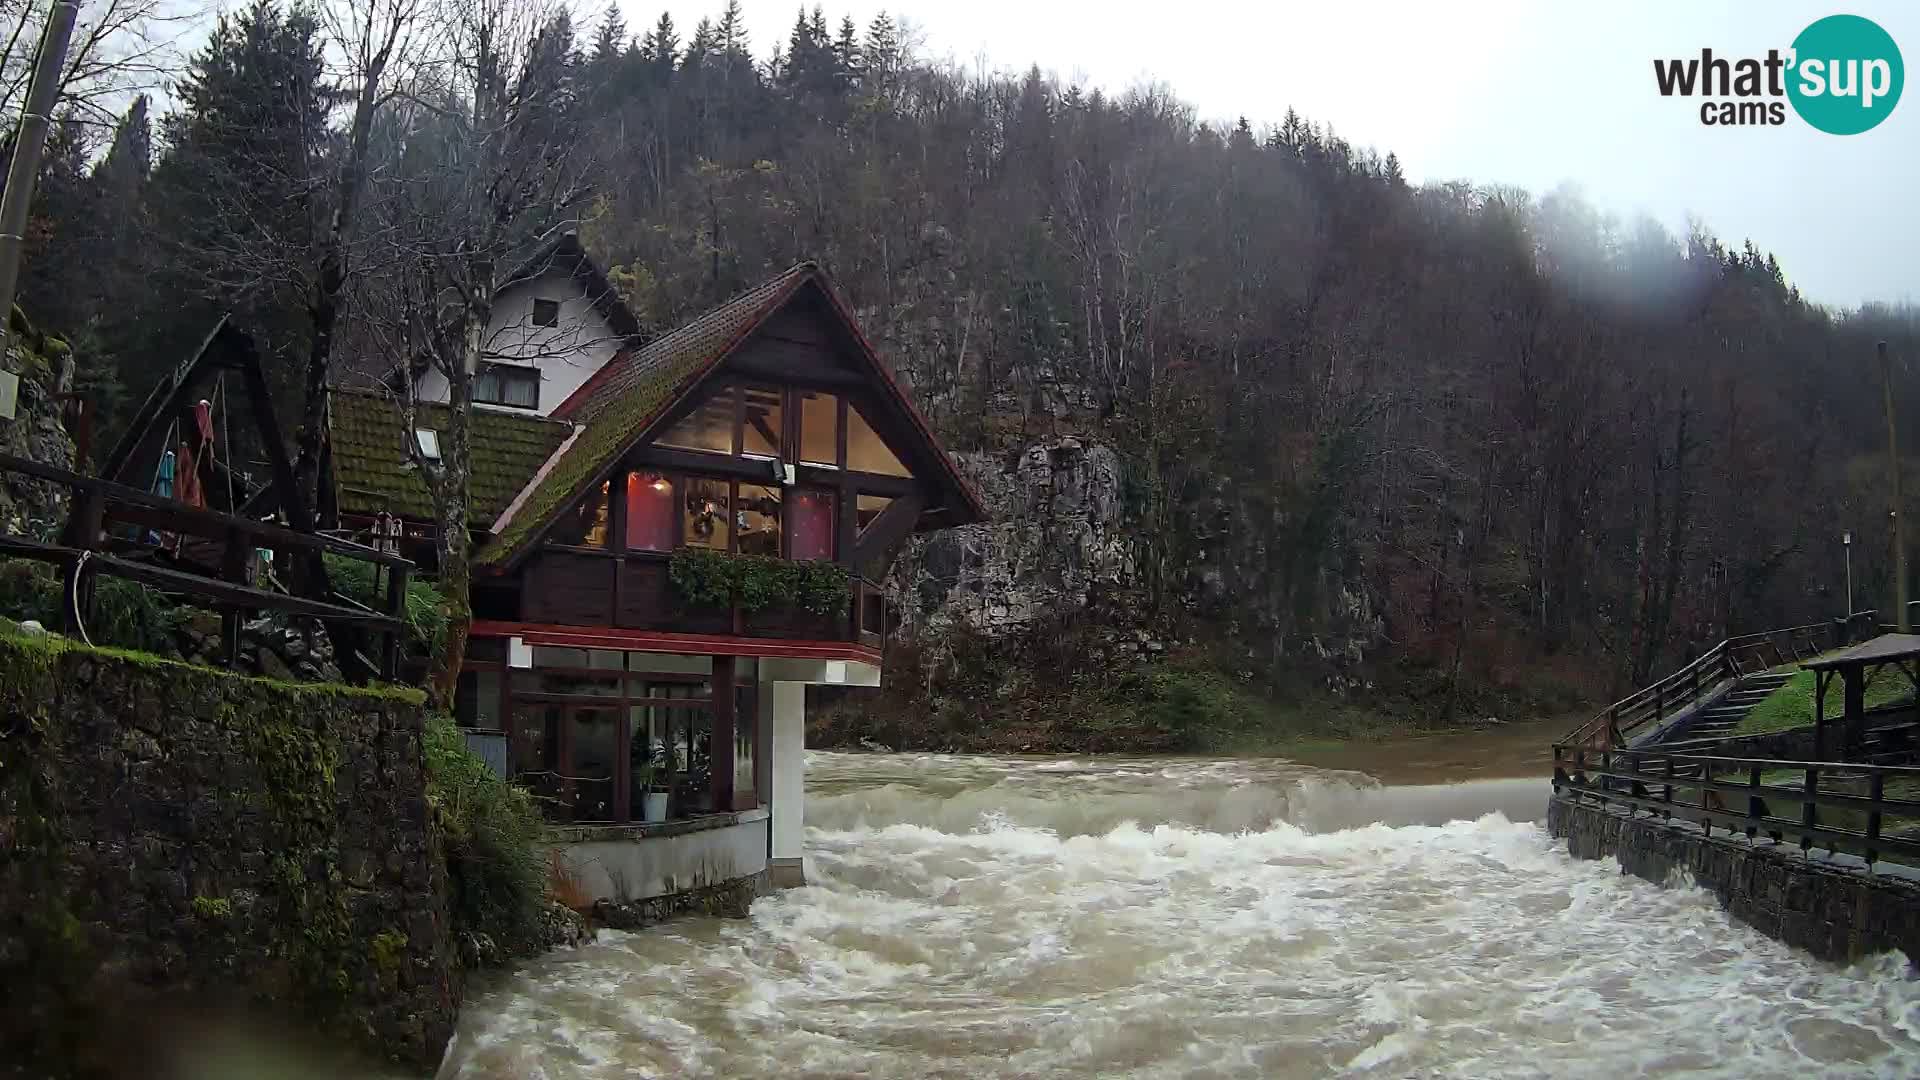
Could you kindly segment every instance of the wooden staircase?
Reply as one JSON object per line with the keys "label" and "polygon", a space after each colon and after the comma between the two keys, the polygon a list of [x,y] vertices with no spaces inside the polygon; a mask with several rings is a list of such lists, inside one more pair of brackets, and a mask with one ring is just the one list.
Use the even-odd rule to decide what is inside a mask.
{"label": "wooden staircase", "polygon": [[1689,741],[1703,739],[1723,738],[1732,734],[1756,706],[1793,678],[1793,672],[1762,672],[1742,677],[1734,687],[1702,708],[1701,712],[1676,735],[1661,740],[1668,741],[1674,738]]}
{"label": "wooden staircase", "polygon": [[1676,739],[1692,740],[1724,737],[1760,701],[1791,676],[1773,670],[1806,661],[1848,640],[1855,624],[1873,627],[1874,612],[1863,612],[1841,621],[1811,624],[1726,639],[1675,672],[1607,707],[1567,736],[1561,744],[1596,749],[1644,746]]}

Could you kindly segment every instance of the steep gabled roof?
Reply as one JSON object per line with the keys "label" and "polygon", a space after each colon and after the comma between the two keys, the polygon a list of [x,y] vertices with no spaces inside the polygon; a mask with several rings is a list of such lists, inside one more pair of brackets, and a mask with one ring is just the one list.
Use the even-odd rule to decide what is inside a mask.
{"label": "steep gabled roof", "polygon": [[[398,404],[386,395],[335,388],[331,391],[331,426],[332,481],[342,513],[372,515],[383,511],[414,520],[434,520],[431,498],[417,471],[410,466],[405,442],[410,435]],[[486,527],[509,505],[572,431],[572,425],[536,416],[477,408],[470,411],[472,451],[472,520],[476,527]],[[418,426],[445,432],[449,417],[446,405],[419,404],[415,412]]]}
{"label": "steep gabled roof", "polygon": [[503,282],[502,288],[521,281],[530,280],[550,271],[559,271],[570,276],[600,314],[623,339],[632,339],[640,334],[639,322],[598,265],[586,252],[576,232],[565,231],[540,243]]}
{"label": "steep gabled roof", "polygon": [[651,385],[659,373],[676,369],[683,364],[713,362],[739,342],[757,325],[792,296],[799,284],[820,271],[811,263],[802,263],[726,302],[640,348],[622,362],[619,358],[605,365],[554,410],[555,416],[589,422],[617,402],[624,409],[632,404],[630,392]]}
{"label": "steep gabled roof", "polygon": [[810,261],[795,266],[667,334],[608,363],[555,410],[554,416],[584,424],[584,430],[494,525],[494,538],[477,553],[476,564],[505,568],[543,532],[547,523],[601,477],[667,413],[689,394],[771,315],[779,310],[806,284],[815,283],[852,336],[882,391],[910,417],[960,497],[955,525],[984,519],[987,513],[978,495],[945,454],[926,421],[872,349],[824,272]]}

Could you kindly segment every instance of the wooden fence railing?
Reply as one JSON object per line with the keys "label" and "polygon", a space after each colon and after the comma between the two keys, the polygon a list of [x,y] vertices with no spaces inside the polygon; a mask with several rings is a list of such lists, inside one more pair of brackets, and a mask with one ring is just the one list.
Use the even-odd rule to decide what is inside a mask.
{"label": "wooden fence railing", "polygon": [[1639,734],[1713,695],[1730,681],[1780,665],[1808,659],[1845,642],[1855,625],[1873,626],[1874,612],[1860,612],[1846,620],[1804,625],[1725,639],[1682,668],[1606,707],[1568,735],[1562,743],[1592,748],[1625,747]]}
{"label": "wooden fence railing", "polygon": [[1710,835],[1715,828],[1797,844],[1804,850],[1816,848],[1858,855],[1870,865],[1883,857],[1920,864],[1920,766],[1768,760],[1632,749],[1555,746],[1553,783],[1556,795],[1697,823]]}
{"label": "wooden fence railing", "polygon": [[[242,617],[249,610],[275,610],[367,629],[383,635],[378,670],[386,680],[395,678],[405,626],[403,614],[412,563],[403,557],[330,536],[300,532],[273,523],[185,505],[138,489],[0,452],[0,472],[10,472],[65,486],[72,495],[69,516],[58,543],[0,534],[0,557],[21,557],[55,564],[63,570],[62,632],[83,635],[91,606],[93,575],[105,574],[191,597],[222,614],[223,643],[230,665],[237,657]],[[293,596],[256,587],[247,581],[247,561],[256,546],[279,551],[325,552],[370,562],[388,569],[383,611]],[[210,540],[223,545],[221,576],[214,577],[109,552],[108,525],[121,522]]]}

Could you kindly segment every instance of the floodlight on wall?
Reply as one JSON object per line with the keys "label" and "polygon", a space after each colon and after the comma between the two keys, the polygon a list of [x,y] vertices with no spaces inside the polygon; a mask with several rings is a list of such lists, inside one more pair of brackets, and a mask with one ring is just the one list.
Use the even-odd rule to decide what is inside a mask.
{"label": "floodlight on wall", "polygon": [[440,461],[441,457],[437,434],[434,429],[420,428],[415,430],[416,442],[423,458],[429,461]]}

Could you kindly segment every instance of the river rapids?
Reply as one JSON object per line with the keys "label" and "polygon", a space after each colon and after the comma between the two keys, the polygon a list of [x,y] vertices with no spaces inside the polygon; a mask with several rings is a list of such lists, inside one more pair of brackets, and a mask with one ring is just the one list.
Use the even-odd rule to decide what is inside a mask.
{"label": "river rapids", "polygon": [[549,956],[469,999],[442,1078],[783,1077],[1615,1077],[1681,1074],[1732,1078],[1920,1075],[1920,987],[1897,954],[1843,968],[1820,963],[1728,920],[1710,895],[1679,881],[1663,887],[1621,874],[1611,860],[1576,862],[1544,834],[1545,779],[1383,787],[1361,774],[1250,760],[1008,758],[809,753],[807,886],[759,899],[749,920],[688,919]]}

